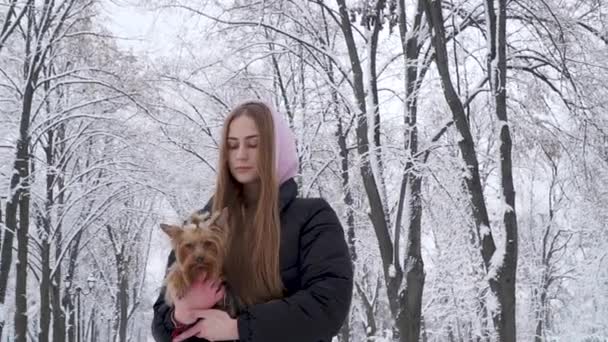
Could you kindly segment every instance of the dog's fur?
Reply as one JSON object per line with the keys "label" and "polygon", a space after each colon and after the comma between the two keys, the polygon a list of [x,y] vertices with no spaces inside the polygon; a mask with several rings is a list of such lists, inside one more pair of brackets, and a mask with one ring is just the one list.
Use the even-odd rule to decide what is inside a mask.
{"label": "dog's fur", "polygon": [[224,300],[219,302],[216,307],[224,310],[234,317],[238,314],[240,305],[238,300],[233,296],[228,285],[225,281],[224,262],[228,245],[228,226],[227,221],[228,210],[224,209],[211,215],[194,213],[185,224],[181,226],[165,224],[160,225],[162,230],[170,237],[177,261],[169,268],[165,281],[166,285],[165,300],[168,305],[172,306],[176,300],[183,297],[193,282],[205,275],[206,279],[219,279],[224,284],[225,292]]}

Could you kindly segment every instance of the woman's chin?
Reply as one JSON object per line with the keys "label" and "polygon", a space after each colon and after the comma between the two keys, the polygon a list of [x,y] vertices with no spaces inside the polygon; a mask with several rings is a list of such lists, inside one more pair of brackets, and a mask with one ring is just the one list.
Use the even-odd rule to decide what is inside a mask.
{"label": "woman's chin", "polygon": [[237,174],[235,178],[240,184],[246,185],[254,183],[258,181],[258,179],[256,175],[254,174]]}

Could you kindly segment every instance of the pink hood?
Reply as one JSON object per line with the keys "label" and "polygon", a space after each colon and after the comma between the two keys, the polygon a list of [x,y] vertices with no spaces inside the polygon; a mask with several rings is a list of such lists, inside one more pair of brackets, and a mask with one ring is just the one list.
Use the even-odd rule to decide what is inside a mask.
{"label": "pink hood", "polygon": [[275,133],[275,142],[277,177],[280,185],[291,178],[295,177],[298,171],[299,163],[294,135],[286,120],[279,114],[271,103],[259,100],[248,100],[247,102],[256,102],[261,103],[268,107],[272,113]]}

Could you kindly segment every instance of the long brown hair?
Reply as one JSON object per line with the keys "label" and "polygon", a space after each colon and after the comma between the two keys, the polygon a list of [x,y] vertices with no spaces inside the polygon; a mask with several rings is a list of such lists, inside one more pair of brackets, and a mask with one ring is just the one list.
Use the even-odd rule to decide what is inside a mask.
{"label": "long brown hair", "polygon": [[[275,134],[272,113],[264,103],[250,101],[242,104],[233,109],[225,120],[220,148],[216,189],[213,201],[213,210],[217,211],[227,207],[230,233],[230,239],[225,270],[230,285],[244,303],[248,305],[282,297],[283,287],[280,275],[279,255],[280,241],[280,225],[278,204],[278,183],[275,162]],[[254,208],[245,208],[244,191],[243,186],[232,175],[229,169],[227,140],[230,126],[233,120],[243,115],[253,119],[259,132],[257,166],[259,177],[259,194]]]}

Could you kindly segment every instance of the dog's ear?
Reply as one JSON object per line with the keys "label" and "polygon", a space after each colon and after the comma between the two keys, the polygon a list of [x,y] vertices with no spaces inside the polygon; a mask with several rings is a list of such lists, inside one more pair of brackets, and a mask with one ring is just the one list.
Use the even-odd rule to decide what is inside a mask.
{"label": "dog's ear", "polygon": [[227,223],[228,225],[228,209],[224,208],[223,210],[214,213],[211,218],[209,222],[209,229],[218,232],[225,237],[225,233],[226,235],[228,231]]}
{"label": "dog's ear", "polygon": [[161,223],[160,226],[163,231],[172,239],[176,239],[177,238],[181,235],[182,231],[181,227],[174,225],[172,225]]}

